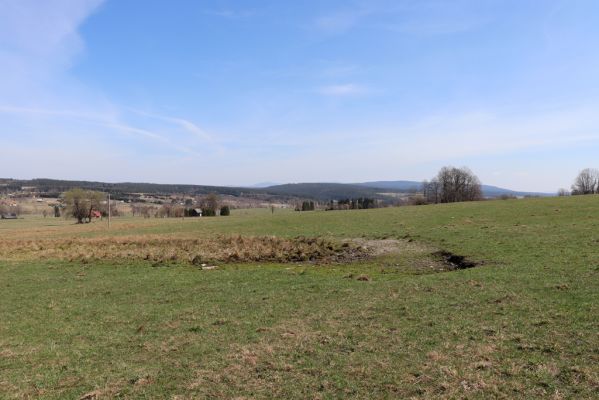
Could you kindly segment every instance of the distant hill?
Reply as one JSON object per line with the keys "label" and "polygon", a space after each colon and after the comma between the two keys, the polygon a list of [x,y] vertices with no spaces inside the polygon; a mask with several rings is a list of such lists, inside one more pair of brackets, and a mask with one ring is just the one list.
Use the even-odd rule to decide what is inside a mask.
{"label": "distant hill", "polygon": [[261,182],[248,186],[250,188],[263,188],[275,186],[280,185],[280,183],[270,182]]}
{"label": "distant hill", "polygon": [[[73,188],[80,188],[110,192],[115,199],[136,199],[140,194],[163,195],[178,194],[192,196],[214,193],[231,196],[268,199],[288,201],[300,198],[324,201],[352,198],[373,198],[383,200],[391,200],[401,195],[420,191],[422,182],[412,181],[379,181],[350,184],[336,183],[304,183],[286,184],[252,188],[177,184],[130,183],[111,183],[87,181],[76,181],[45,179],[19,180],[9,179],[0,179],[0,192],[18,191],[25,187],[32,188],[42,196],[53,197]],[[483,193],[486,198],[498,197],[503,195],[518,196],[547,196],[552,195],[546,193],[524,192],[516,191],[483,184]]]}
{"label": "distant hill", "polygon": [[512,190],[489,185],[482,185],[483,194],[487,197],[498,197],[504,195],[509,195],[521,197],[526,196],[534,196],[545,197],[554,196],[556,193],[531,192],[516,191]]}
{"label": "distant hill", "polygon": [[384,189],[352,184],[332,183],[297,183],[293,184],[288,184],[272,186],[262,189],[269,193],[289,196],[311,198],[323,201],[351,198],[369,197],[370,198],[387,199],[391,196],[386,196],[381,192],[393,192],[400,193],[402,190],[392,189]]}
{"label": "distant hill", "polygon": [[[355,185],[373,188],[391,189],[393,190],[410,192],[415,189],[419,191],[422,185],[422,182],[414,181],[407,181],[401,180],[399,181],[378,181],[359,183],[355,184]],[[490,198],[499,197],[505,195],[521,197],[526,196],[552,196],[552,193],[527,192],[521,191],[516,191],[495,186],[489,185],[482,185],[483,196]]]}
{"label": "distant hill", "polygon": [[422,186],[422,182],[403,180],[396,181],[375,181],[369,182],[357,183],[354,185],[373,188],[386,189],[395,191],[412,192],[416,191],[420,191]]}
{"label": "distant hill", "polygon": [[264,190],[246,188],[180,184],[130,183],[132,182],[116,183],[111,183],[88,181],[77,181],[46,179],[18,180],[10,179],[0,179],[1,189],[11,191],[17,191],[24,187],[33,188],[38,192],[46,194],[48,196],[56,196],[65,191],[75,188],[80,188],[107,192],[110,191],[115,199],[132,197],[129,195],[142,193],[156,195],[169,195],[173,194],[194,195],[202,195],[212,193],[216,193],[224,195],[241,196],[249,196],[263,194]]}

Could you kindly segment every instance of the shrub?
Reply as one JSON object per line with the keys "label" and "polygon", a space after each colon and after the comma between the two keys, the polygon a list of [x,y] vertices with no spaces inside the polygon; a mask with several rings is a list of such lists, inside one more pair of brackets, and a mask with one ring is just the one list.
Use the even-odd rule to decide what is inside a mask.
{"label": "shrub", "polygon": [[415,195],[417,196],[411,196],[408,200],[408,204],[413,205],[424,205],[428,204],[428,203],[425,197],[420,195]]}
{"label": "shrub", "polygon": [[223,206],[222,206],[220,210],[220,215],[223,216],[229,216],[230,214],[230,210],[229,206],[225,206],[227,205]]}

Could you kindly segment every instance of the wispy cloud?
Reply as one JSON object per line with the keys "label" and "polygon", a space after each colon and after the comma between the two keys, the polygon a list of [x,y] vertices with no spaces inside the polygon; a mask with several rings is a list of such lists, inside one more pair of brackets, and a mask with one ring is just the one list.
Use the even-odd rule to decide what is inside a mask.
{"label": "wispy cloud", "polygon": [[212,141],[214,138],[208,133],[203,129],[193,122],[183,118],[168,116],[137,110],[132,110],[136,113],[147,117],[156,119],[168,122],[176,125],[188,132],[196,137],[205,141]]}
{"label": "wispy cloud", "polygon": [[[0,14],[0,62],[4,67],[0,79],[0,120],[6,128],[10,122],[10,130],[5,129],[0,135],[29,136],[40,135],[43,131],[65,136],[77,131],[88,140],[105,140],[105,146],[115,146],[123,135],[143,145],[165,153],[172,152],[184,155],[199,156],[198,144],[212,142],[212,137],[195,123],[187,119],[148,112],[141,116],[130,109],[113,103],[102,94],[87,88],[79,82],[70,77],[69,70],[72,63],[85,48],[84,43],[79,34],[80,25],[101,6],[103,0],[50,0],[42,3],[32,0],[10,0],[2,2]],[[76,140],[68,140],[54,148],[45,147],[50,154],[75,146]],[[28,147],[32,149],[37,143],[30,143]]]}
{"label": "wispy cloud", "polygon": [[228,19],[245,19],[253,17],[257,15],[257,12],[254,10],[228,9],[215,9],[213,10],[205,10],[204,14],[217,17]]}
{"label": "wispy cloud", "polygon": [[428,1],[408,2],[379,0],[371,2],[355,2],[326,14],[317,16],[313,21],[313,25],[316,29],[329,34],[343,34],[355,29],[362,28],[416,35],[438,35],[451,34],[468,31],[479,27],[488,21],[490,17],[479,14],[476,7],[472,7],[472,3],[460,1],[448,2]]}
{"label": "wispy cloud", "polygon": [[[0,114],[10,114],[30,118],[44,118],[47,124],[54,129],[60,129],[69,125],[69,121],[79,120],[84,121],[101,128],[122,133],[133,134],[140,138],[147,139],[186,154],[199,154],[190,147],[177,144],[180,141],[171,139],[172,133],[167,132],[161,133],[151,130],[141,128],[122,122],[119,117],[111,114],[104,114],[65,110],[33,108],[29,108],[9,106],[0,106]],[[193,123],[183,119],[152,115],[152,118],[158,118],[176,125],[191,133],[195,136],[205,140],[210,139],[203,131]]]}
{"label": "wispy cloud", "polygon": [[369,89],[367,87],[352,83],[345,84],[329,85],[318,88],[317,92],[325,96],[340,97],[355,96],[364,94],[369,93]]}
{"label": "wispy cloud", "polygon": [[79,119],[83,119],[98,120],[105,119],[104,115],[91,112],[86,112],[71,110],[48,109],[28,107],[10,106],[6,106],[0,105],[0,113],[5,114],[21,115],[30,117],[35,116],[64,117]]}

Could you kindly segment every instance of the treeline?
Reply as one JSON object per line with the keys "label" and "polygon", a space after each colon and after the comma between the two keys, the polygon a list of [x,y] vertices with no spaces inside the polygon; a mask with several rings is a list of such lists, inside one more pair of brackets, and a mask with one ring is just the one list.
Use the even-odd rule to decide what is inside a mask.
{"label": "treeline", "polygon": [[226,216],[230,215],[230,208],[228,205],[220,204],[220,199],[216,194],[212,193],[204,197],[195,200],[187,199],[184,206],[175,204],[164,204],[158,207],[144,204],[135,204],[131,206],[133,216],[139,215],[145,218],[149,218],[153,216],[157,218],[175,218],[209,216]]}
{"label": "treeline", "polygon": [[371,198],[359,198],[355,199],[349,198],[348,199],[336,200],[331,200],[325,203],[316,203],[310,200],[303,201],[301,204],[297,204],[295,210],[298,211],[313,211],[317,209],[332,210],[344,210],[367,209],[378,208],[383,203],[379,200]]}
{"label": "treeline", "polygon": [[379,208],[380,202],[373,198],[359,198],[357,199],[346,199],[335,201],[331,201],[328,203],[327,210],[347,210],[364,209],[368,209]]}

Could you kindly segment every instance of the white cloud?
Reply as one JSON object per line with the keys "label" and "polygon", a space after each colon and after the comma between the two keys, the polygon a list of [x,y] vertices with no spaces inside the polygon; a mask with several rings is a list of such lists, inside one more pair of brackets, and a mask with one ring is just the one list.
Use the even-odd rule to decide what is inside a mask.
{"label": "white cloud", "polygon": [[193,122],[183,118],[161,115],[138,110],[133,110],[134,112],[147,117],[157,119],[175,124],[196,137],[205,141],[211,141],[214,139],[210,134]]}
{"label": "white cloud", "polygon": [[50,0],[46,1],[24,0],[3,0],[0,6],[0,62],[3,66],[2,76],[0,76],[0,86],[5,96],[17,94],[25,89],[32,89],[39,85],[48,83],[70,66],[74,58],[84,47],[77,29],[85,19],[98,8],[102,0]]}
{"label": "white cloud", "polygon": [[[71,77],[69,71],[71,66],[85,49],[84,43],[79,33],[80,26],[102,5],[103,0],[0,0],[0,65],[4,66],[0,79],[0,121],[5,127],[0,133],[0,140],[27,136],[40,138],[27,145],[32,155],[42,136],[53,134],[64,139],[55,143],[44,141],[45,151],[54,155],[57,162],[68,162],[58,155],[65,151],[77,153],[80,139],[99,142],[103,141],[106,147],[112,147],[115,152],[121,137],[125,136],[143,146],[152,146],[156,150],[194,156],[200,155],[195,148],[213,138],[193,122],[187,119],[147,113],[141,116],[127,108],[114,104],[101,92],[87,88],[84,84]],[[30,159],[31,163],[38,163],[36,159]],[[183,137],[185,132],[192,140]]]}

